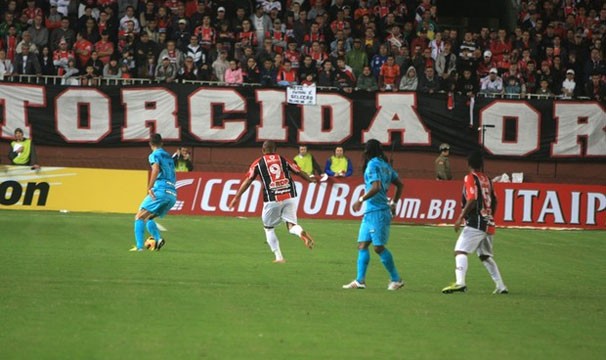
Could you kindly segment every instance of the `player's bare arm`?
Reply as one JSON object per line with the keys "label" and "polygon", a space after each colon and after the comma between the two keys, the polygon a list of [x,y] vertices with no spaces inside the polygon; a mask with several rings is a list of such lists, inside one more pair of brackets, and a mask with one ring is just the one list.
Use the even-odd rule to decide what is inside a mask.
{"label": "player's bare arm", "polygon": [[463,209],[461,213],[455,222],[454,227],[455,232],[459,231],[463,221],[469,213],[471,211],[476,207],[477,200],[475,199],[470,199],[472,200],[468,200]]}
{"label": "player's bare arm", "polygon": [[159,175],[160,171],[160,167],[158,163],[154,163],[151,167],[151,173],[148,185],[148,193],[151,197],[151,198],[155,200],[155,195],[153,191],[153,186]]}
{"label": "player's bare arm", "polygon": [[353,210],[358,212],[361,208],[363,202],[371,198],[377,194],[380,191],[381,187],[381,181],[378,180],[373,182],[370,190],[366,193],[361,196],[360,197],[352,206]]}
{"label": "player's bare arm", "polygon": [[229,210],[233,209],[239,200],[241,196],[250,186],[253,180],[254,179],[248,178],[244,180],[237,192],[235,196],[231,201],[229,205]]}

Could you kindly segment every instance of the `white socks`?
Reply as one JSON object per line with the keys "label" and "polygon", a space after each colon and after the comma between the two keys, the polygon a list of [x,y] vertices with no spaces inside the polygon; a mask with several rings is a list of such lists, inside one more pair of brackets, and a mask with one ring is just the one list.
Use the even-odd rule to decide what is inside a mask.
{"label": "white socks", "polygon": [[500,290],[505,289],[506,287],[501,277],[499,269],[496,263],[491,256],[489,258],[483,261],[482,262],[496,285],[496,288]]}
{"label": "white socks", "polygon": [[457,285],[465,286],[466,284],[466,274],[468,266],[468,259],[467,255],[461,254],[457,254],[455,257],[455,262],[456,266],[455,270],[456,282]]}
{"label": "white socks", "polygon": [[302,232],[303,232],[303,228],[299,225],[293,225],[289,230],[290,233],[299,237],[300,237]]}
{"label": "white socks", "polygon": [[273,228],[269,229],[265,228],[266,238],[266,240],[271,250],[275,255],[275,259],[279,261],[283,260],[283,256],[281,252],[278,239]]}

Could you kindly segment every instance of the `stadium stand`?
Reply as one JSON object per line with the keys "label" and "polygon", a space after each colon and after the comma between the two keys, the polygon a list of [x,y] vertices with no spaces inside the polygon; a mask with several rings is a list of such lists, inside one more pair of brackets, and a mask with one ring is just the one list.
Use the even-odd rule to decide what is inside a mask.
{"label": "stadium stand", "polygon": [[[321,85],[343,90],[343,81],[354,85],[364,66],[369,65],[378,83],[387,79],[395,85],[412,65],[418,74],[425,74],[427,68],[434,68],[438,91],[497,97],[520,98],[538,95],[545,97],[605,99],[606,94],[603,38],[606,33],[606,5],[603,1],[573,0],[512,1],[517,17],[515,27],[460,28],[442,24],[436,0],[237,0],[233,1],[187,0],[78,0],[2,0],[0,4],[0,81],[63,84],[87,86],[165,82],[170,81],[220,85],[230,60],[235,60],[243,74],[243,86],[279,83],[267,77],[284,76],[283,63],[290,61],[289,83],[321,81]],[[35,59],[24,64],[22,53],[24,46]],[[321,74],[326,62],[331,62],[333,75]],[[378,91],[398,91],[398,86],[381,86]],[[303,71],[304,58],[311,56],[312,66]],[[392,55],[399,70],[385,62]],[[271,68],[264,69],[265,60],[271,60]]]}

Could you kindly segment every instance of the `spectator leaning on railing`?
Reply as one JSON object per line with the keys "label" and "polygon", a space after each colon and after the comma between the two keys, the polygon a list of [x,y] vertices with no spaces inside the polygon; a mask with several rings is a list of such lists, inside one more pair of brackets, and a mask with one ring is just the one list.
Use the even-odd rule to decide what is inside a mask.
{"label": "spectator leaning on railing", "polygon": [[503,82],[502,78],[498,74],[497,68],[491,68],[488,75],[481,79],[481,83],[480,92],[486,94],[499,94],[503,93]]}
{"label": "spectator leaning on railing", "polygon": [[11,60],[6,57],[6,52],[5,50],[0,48],[0,81],[11,76],[12,75],[14,70],[13,65]]}

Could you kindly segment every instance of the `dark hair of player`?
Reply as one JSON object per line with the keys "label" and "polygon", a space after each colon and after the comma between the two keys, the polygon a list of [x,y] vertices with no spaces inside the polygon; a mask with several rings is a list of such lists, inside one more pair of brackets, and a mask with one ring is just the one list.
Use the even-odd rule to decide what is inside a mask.
{"label": "dark hair of player", "polygon": [[481,152],[479,151],[473,151],[473,152],[469,154],[467,160],[469,167],[470,167],[475,170],[479,170],[483,168],[483,157]]}
{"label": "dark hair of player", "polygon": [[375,139],[371,139],[366,142],[364,151],[364,155],[365,159],[363,168],[366,169],[367,163],[373,158],[377,157],[387,162],[388,162],[387,158],[384,153],[382,149],[381,145],[379,141]]}
{"label": "dark hair of player", "polygon": [[276,150],[276,143],[273,141],[268,140],[263,143],[262,148],[263,152],[267,154],[272,153],[274,153]]}
{"label": "dark hair of player", "polygon": [[154,146],[162,146],[163,141],[161,135],[156,133],[157,134],[152,134],[150,138],[150,144]]}

